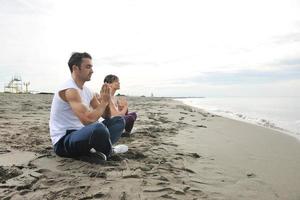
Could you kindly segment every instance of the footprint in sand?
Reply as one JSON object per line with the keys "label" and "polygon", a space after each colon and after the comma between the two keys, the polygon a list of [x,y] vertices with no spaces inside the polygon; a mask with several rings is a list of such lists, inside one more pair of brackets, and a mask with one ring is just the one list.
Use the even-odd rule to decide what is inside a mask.
{"label": "footprint in sand", "polygon": [[207,126],[203,125],[195,125],[198,127],[203,128],[207,128]]}
{"label": "footprint in sand", "polygon": [[24,173],[18,168],[13,166],[14,167],[6,167],[0,166],[0,183],[2,184],[6,183],[6,181],[10,179],[18,176]]}
{"label": "footprint in sand", "polygon": [[129,150],[129,151],[125,153],[123,157],[128,159],[132,159],[136,160],[145,159],[147,156],[141,152],[134,150]]}
{"label": "footprint in sand", "polygon": [[247,173],[247,177],[249,178],[253,178],[257,176],[253,173]]}

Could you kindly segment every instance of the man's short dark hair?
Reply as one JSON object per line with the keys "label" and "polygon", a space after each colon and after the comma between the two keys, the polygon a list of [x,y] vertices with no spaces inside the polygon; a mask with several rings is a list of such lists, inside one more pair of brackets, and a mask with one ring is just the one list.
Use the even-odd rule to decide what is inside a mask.
{"label": "man's short dark hair", "polygon": [[111,75],[107,75],[104,79],[104,83],[114,83],[112,82],[116,81],[120,79],[115,75],[109,74]]}
{"label": "man's short dark hair", "polygon": [[90,56],[91,55],[85,52],[81,53],[77,52],[76,52],[72,53],[72,54],[68,62],[68,65],[72,74],[73,70],[72,66],[75,65],[79,67],[80,68],[82,61],[83,58],[87,58],[92,59],[92,57]]}

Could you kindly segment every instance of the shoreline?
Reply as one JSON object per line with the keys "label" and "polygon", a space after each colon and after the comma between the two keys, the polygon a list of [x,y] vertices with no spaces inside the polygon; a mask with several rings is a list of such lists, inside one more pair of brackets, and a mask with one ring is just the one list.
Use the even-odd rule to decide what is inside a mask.
{"label": "shoreline", "polygon": [[71,159],[56,156],[53,151],[48,130],[49,111],[52,99],[52,95],[16,95],[4,95],[0,100],[1,105],[5,105],[0,111],[0,137],[3,142],[0,147],[0,198],[17,199],[113,199],[247,199],[299,199],[300,195],[299,171],[300,167],[300,146],[295,144],[294,139],[261,127],[232,120],[209,113],[200,109],[196,109],[168,98],[128,97],[130,110],[139,113],[135,126],[137,130],[131,138],[120,138],[119,144],[125,144],[129,146],[129,151],[124,154],[117,154],[105,163],[96,163],[88,158]]}
{"label": "shoreline", "polygon": [[173,100],[188,106],[192,107],[196,109],[202,110],[202,111],[211,113],[215,115],[216,115],[233,120],[237,121],[238,122],[242,122],[254,125],[265,128],[273,130],[292,137],[296,139],[300,142],[300,135],[297,133],[280,127],[271,125],[272,126],[266,126],[257,122],[249,120],[246,120],[242,118],[238,117],[233,117],[221,115],[219,113],[215,113],[207,110],[206,109],[191,105],[188,104],[176,99],[171,99]]}

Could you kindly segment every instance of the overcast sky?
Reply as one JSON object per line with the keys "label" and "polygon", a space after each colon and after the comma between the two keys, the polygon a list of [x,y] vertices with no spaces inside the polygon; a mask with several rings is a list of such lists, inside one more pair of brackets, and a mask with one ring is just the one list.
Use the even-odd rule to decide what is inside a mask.
{"label": "overcast sky", "polygon": [[69,57],[73,51],[86,51],[93,56],[94,72],[92,79],[87,85],[94,90],[98,90],[102,84],[104,76],[111,73],[119,76],[121,83],[121,93],[132,95],[144,95],[148,96],[152,93],[156,96],[300,96],[300,1],[288,0],[212,0],[208,1],[196,0],[127,0],[113,1],[87,0],[83,1],[49,0],[0,0],[0,92],[13,75],[20,75],[24,81],[31,81],[30,90],[54,92],[58,85],[71,76],[67,64]]}

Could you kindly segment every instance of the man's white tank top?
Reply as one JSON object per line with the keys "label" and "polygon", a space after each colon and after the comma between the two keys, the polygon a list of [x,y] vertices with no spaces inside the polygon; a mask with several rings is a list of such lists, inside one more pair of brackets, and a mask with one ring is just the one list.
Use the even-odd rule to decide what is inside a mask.
{"label": "man's white tank top", "polygon": [[90,107],[90,103],[93,97],[93,93],[86,87],[84,85],[82,90],[76,84],[75,82],[72,78],[66,82],[62,85],[59,88],[55,93],[53,99],[51,109],[49,125],[50,129],[50,134],[53,146],[61,138],[66,134],[66,130],[76,129],[76,130],[80,129],[85,126],[80,122],[79,118],[75,115],[72,109],[69,104],[62,99],[61,98],[58,93],[63,90],[69,89],[72,88],[77,89],[82,99],[83,104],[85,104],[88,108]]}

